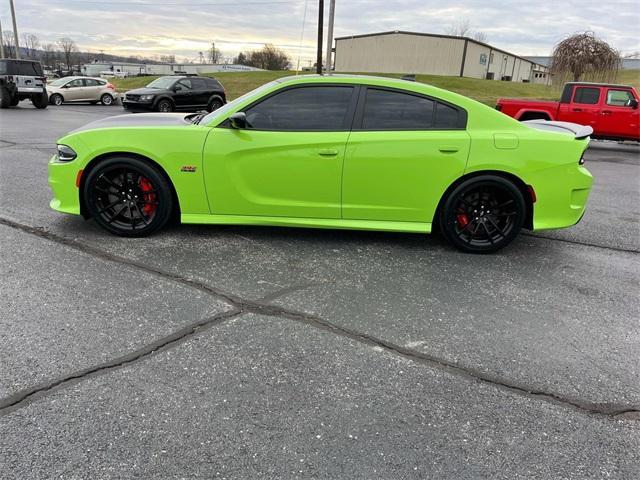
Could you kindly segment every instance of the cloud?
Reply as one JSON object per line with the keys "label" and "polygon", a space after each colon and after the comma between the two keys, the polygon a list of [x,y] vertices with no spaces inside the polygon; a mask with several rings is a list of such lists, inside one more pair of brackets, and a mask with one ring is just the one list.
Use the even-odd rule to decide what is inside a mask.
{"label": "cloud", "polygon": [[[112,0],[22,0],[16,5],[20,33],[36,33],[43,43],[52,42],[63,36],[72,37],[83,50],[142,55],[174,54],[179,58],[194,58],[214,41],[226,56],[232,56],[241,50],[258,48],[265,43],[272,43],[287,51],[294,60],[300,54],[304,62],[313,61],[316,36],[317,1],[307,0],[307,15],[300,49],[305,0],[250,0],[246,1],[216,0]],[[391,30],[403,30],[434,33],[446,33],[449,26],[463,19],[468,19],[474,30],[484,32],[489,43],[521,55],[548,55],[557,41],[569,34],[580,31],[591,30],[623,52],[640,50],[637,26],[640,22],[640,14],[635,0],[608,2],[591,0],[526,2],[522,1],[468,0],[447,3],[429,0],[337,0],[335,30],[335,37]],[[0,16],[5,29],[10,23],[8,8],[1,7]]]}

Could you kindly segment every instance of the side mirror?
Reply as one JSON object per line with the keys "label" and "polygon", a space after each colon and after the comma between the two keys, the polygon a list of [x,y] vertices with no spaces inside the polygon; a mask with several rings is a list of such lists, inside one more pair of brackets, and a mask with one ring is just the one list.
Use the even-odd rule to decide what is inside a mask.
{"label": "side mirror", "polygon": [[181,91],[184,89],[179,85],[174,85],[173,90],[175,92]]}
{"label": "side mirror", "polygon": [[245,112],[237,112],[232,115],[229,118],[232,128],[237,129],[246,129],[248,126],[248,124]]}
{"label": "side mirror", "polygon": [[630,100],[630,105],[633,109],[637,109],[639,104],[638,100],[634,98]]}

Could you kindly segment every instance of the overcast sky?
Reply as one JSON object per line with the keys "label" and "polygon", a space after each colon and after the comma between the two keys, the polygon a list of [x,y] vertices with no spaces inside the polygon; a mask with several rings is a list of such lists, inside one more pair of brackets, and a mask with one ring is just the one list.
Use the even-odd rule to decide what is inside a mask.
{"label": "overcast sky", "polygon": [[[317,0],[94,0],[15,0],[19,33],[35,33],[43,42],[54,42],[63,35],[73,38],[82,50],[149,56],[156,54],[175,54],[177,59],[194,58],[213,41],[229,57],[241,50],[257,48],[268,41],[286,50],[295,62],[300,51],[303,65],[308,64],[314,55],[317,15]],[[520,55],[549,55],[554,44],[568,34],[589,29],[626,54],[640,49],[639,31],[640,9],[638,0],[620,1],[587,0],[525,1],[491,0],[434,1],[430,0],[337,0],[335,30],[335,36],[340,36],[394,30],[402,30],[433,33],[447,33],[451,25],[465,19],[469,20],[474,30],[484,32],[488,43]],[[4,30],[11,30],[9,0],[0,0],[0,18]],[[305,6],[307,10],[301,50],[299,50]]]}

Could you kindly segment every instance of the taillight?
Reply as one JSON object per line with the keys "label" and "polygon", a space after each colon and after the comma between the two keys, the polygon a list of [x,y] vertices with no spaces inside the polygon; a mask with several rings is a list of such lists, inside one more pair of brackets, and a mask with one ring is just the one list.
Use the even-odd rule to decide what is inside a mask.
{"label": "taillight", "polygon": [[106,88],[109,89],[114,90],[115,88],[113,84],[109,83],[107,83]]}
{"label": "taillight", "polygon": [[502,105],[498,103],[499,104],[496,104],[495,108],[497,111],[501,111],[502,109]]}

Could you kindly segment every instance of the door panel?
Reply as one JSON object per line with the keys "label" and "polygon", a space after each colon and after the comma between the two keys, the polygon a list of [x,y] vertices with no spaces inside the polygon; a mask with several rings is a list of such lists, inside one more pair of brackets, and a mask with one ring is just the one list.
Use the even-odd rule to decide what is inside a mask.
{"label": "door panel", "polygon": [[65,84],[69,88],[61,89],[62,95],[66,101],[77,101],[83,99],[83,94],[82,90],[84,86],[83,79],[77,79]]}
{"label": "door panel", "polygon": [[613,88],[607,88],[603,105],[597,125],[597,133],[604,136],[619,137],[640,138],[640,109],[635,109],[630,105],[630,100],[635,98],[631,90],[627,89]]}
{"label": "door panel", "polygon": [[214,128],[205,143],[203,162],[205,181],[211,212],[217,214],[276,216],[318,218],[340,218],[341,180],[343,161],[349,132],[298,132],[241,130],[229,128]]}
{"label": "door panel", "polygon": [[343,180],[343,218],[348,219],[431,222],[440,197],[449,185],[464,172],[470,145],[469,135],[463,130],[435,130],[425,131],[353,131],[349,139],[345,156]]}
{"label": "door panel", "polygon": [[574,91],[571,103],[561,103],[559,109],[559,114],[560,120],[593,127],[595,131],[598,117],[600,113],[602,96],[602,89],[599,87],[585,87],[577,86]]}

